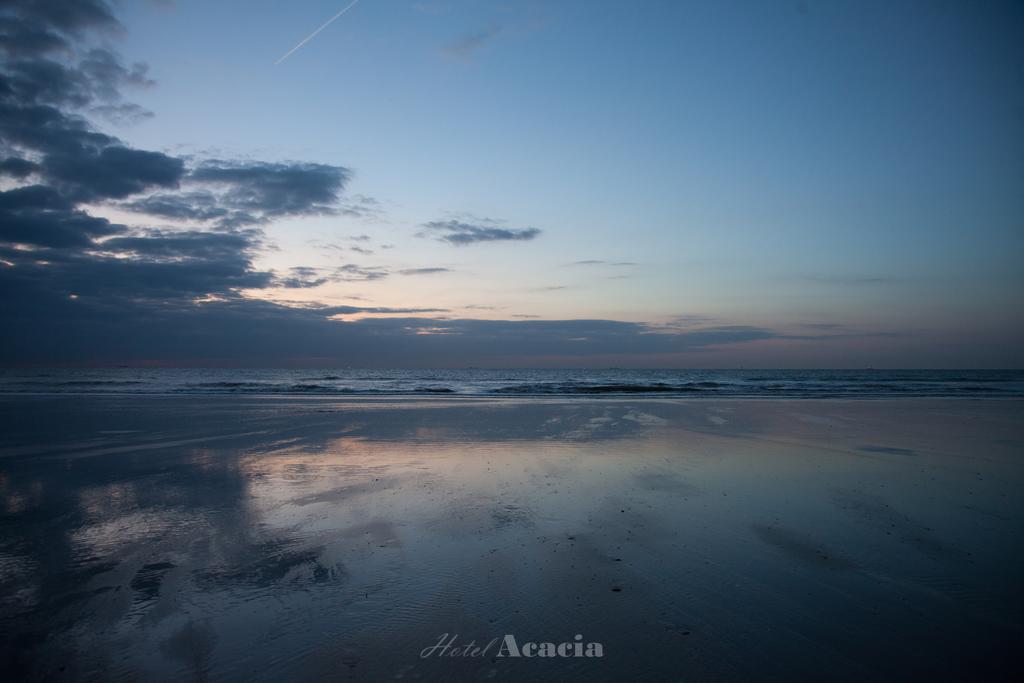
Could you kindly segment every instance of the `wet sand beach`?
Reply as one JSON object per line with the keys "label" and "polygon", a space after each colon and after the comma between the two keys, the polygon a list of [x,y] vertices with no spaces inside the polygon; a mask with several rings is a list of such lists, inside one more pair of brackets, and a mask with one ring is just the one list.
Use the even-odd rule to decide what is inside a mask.
{"label": "wet sand beach", "polygon": [[[251,396],[36,396],[0,397],[0,655],[11,680],[645,680],[1011,680],[1020,674],[1024,627],[1024,402],[1017,400],[727,400],[660,398],[322,398]],[[513,635],[516,643],[600,643],[602,657],[499,657],[497,644],[478,657],[433,648],[446,633],[456,648]]]}

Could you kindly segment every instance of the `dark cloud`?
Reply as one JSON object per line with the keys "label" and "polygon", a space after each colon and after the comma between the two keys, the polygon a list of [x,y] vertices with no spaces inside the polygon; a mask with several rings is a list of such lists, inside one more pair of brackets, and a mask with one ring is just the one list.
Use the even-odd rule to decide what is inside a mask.
{"label": "dark cloud", "polygon": [[27,57],[43,54],[65,47],[67,43],[63,37],[41,25],[28,21],[16,16],[6,15],[0,15],[0,49],[10,56]]}
{"label": "dark cloud", "polygon": [[235,162],[220,160],[204,161],[189,174],[189,181],[225,188],[221,200],[227,207],[271,217],[320,214],[332,215],[339,211],[335,205],[344,186],[352,173],[343,167],[312,163]]}
{"label": "dark cloud", "polygon": [[[106,49],[95,48],[88,51],[80,61],[70,64],[45,57],[20,58],[8,59],[5,64],[4,79],[5,90],[16,94],[23,101],[31,101],[42,104],[80,108],[99,103],[115,104],[121,102],[121,89],[125,87],[149,87],[155,83],[148,77],[148,68],[139,62],[130,66],[124,65],[116,54]],[[136,105],[130,105],[134,110],[142,110]]]}
{"label": "dark cloud", "polygon": [[533,227],[520,229],[514,229],[503,227],[499,221],[483,219],[473,223],[453,219],[444,221],[433,221],[425,224],[420,236],[431,236],[440,241],[459,246],[483,242],[498,241],[517,241],[532,240],[541,234],[541,230]]}
{"label": "dark cloud", "polygon": [[[145,65],[125,66],[116,52],[87,45],[82,36],[95,29],[115,30],[119,25],[103,2],[54,2],[38,0],[0,4],[0,148],[7,155],[0,168],[7,177],[32,182],[0,192],[0,251],[5,265],[0,272],[6,297],[4,324],[36,316],[59,321],[68,314],[88,327],[103,319],[120,319],[124,325],[142,324],[137,318],[121,317],[121,312],[152,305],[159,309],[193,306],[193,299],[237,297],[238,290],[271,286],[273,275],[255,270],[251,256],[262,243],[258,232],[213,233],[190,230],[146,230],[130,228],[89,214],[84,204],[124,200],[140,203],[139,194],[160,189],[161,194],[149,196],[148,208],[178,219],[187,207],[205,206],[208,213],[191,218],[223,217],[207,196],[177,191],[188,171],[183,159],[158,152],[137,149],[94,129],[82,114],[104,105],[138,113],[139,109],[121,102],[120,88],[151,86]],[[79,308],[66,310],[69,300]],[[85,311],[97,318],[81,317]]]}
{"label": "dark cloud", "polygon": [[[153,189],[176,189],[183,182],[205,185],[205,192],[164,193],[128,202],[124,207],[165,217],[207,221],[216,220],[219,227],[228,228],[259,224],[271,217],[335,213],[340,192],[349,174],[346,168],[325,165],[205,160],[189,171],[182,160],[160,153],[129,148],[117,139],[94,130],[81,114],[88,111],[124,123],[150,115],[142,107],[121,101],[121,90],[126,87],[152,86],[144,64],[125,65],[113,50],[93,47],[73,53],[69,48],[83,30],[99,26],[113,27],[117,25],[106,3],[12,2],[0,9],[0,40],[5,56],[0,84],[0,135],[7,150],[19,150],[43,180],[79,203],[128,198]],[[7,174],[25,173],[26,165],[15,162],[4,167]],[[56,58],[80,52],[85,55],[76,62]]]}
{"label": "dark cloud", "polygon": [[120,92],[122,87],[146,88],[155,85],[155,81],[149,78],[147,65],[143,63],[134,63],[129,67],[124,65],[116,54],[108,50],[96,48],[89,51],[79,64],[78,69],[91,83],[95,96],[106,101],[116,101],[120,99]]}
{"label": "dark cloud", "polygon": [[6,89],[18,95],[22,100],[48,104],[67,105],[80,107],[87,104],[97,97],[87,76],[79,70],[67,67],[48,58],[12,60],[6,64],[4,78]]}
{"label": "dark cloud", "polygon": [[17,157],[9,157],[0,161],[0,174],[7,175],[15,178],[22,179],[26,178],[37,171],[39,167],[36,163]]}
{"label": "dark cloud", "polygon": [[[42,53],[44,46],[37,45],[29,50],[5,33],[0,91],[0,138],[4,149],[34,164],[32,170],[41,180],[75,202],[90,202],[123,198],[152,188],[177,186],[184,172],[182,160],[160,153],[130,148],[117,139],[94,130],[77,110],[99,103],[118,104],[120,87],[150,83],[141,64],[127,69],[113,52],[97,48],[89,49],[78,63],[62,63]],[[5,30],[32,21],[38,22],[39,30],[65,36],[50,45],[64,48],[68,34],[95,24],[113,25],[106,5],[87,3],[13,2],[2,8]]]}
{"label": "dark cloud", "polygon": [[61,154],[47,156],[42,165],[45,176],[67,194],[82,202],[88,202],[106,199],[121,199],[155,187],[172,187],[177,186],[184,172],[184,164],[182,160],[161,153],[134,149],[119,145],[112,145],[97,149],[78,149]]}
{"label": "dark cloud", "polygon": [[121,207],[132,211],[174,220],[207,221],[224,218],[229,215],[228,209],[220,206],[216,196],[211,192],[203,190],[180,193],[155,194],[124,203]]}
{"label": "dark cloud", "polygon": [[21,211],[27,209],[61,211],[69,211],[75,207],[75,203],[53,188],[45,185],[35,184],[22,186],[0,193],[0,210],[9,211]]}
{"label": "dark cloud", "polygon": [[[371,366],[406,366],[413,362],[426,366],[477,363],[513,358],[528,364],[531,359],[570,357],[585,363],[587,357],[615,355],[622,357],[697,351],[725,345],[774,338],[772,331],[740,326],[665,333],[642,324],[603,320],[483,320],[424,317],[429,310],[347,306],[298,308],[229,295],[205,304],[155,296],[119,300],[116,305],[94,290],[54,289],[52,280],[29,298],[0,300],[0,313],[13,331],[0,337],[0,362],[41,363],[57,360],[64,362],[117,362],[158,358],[168,362],[186,363],[202,358],[250,364],[303,363],[341,362]],[[13,268],[0,268],[0,286],[8,287]],[[329,316],[370,314],[370,318],[342,321]],[[407,309],[418,317],[376,317],[372,314],[401,314]]]}
{"label": "dark cloud", "polygon": [[111,28],[120,26],[113,13],[109,4],[103,0],[76,0],[72,2],[65,0],[4,0],[3,9],[7,11],[13,11],[18,19],[36,26],[38,30],[53,30],[75,35],[86,29],[99,28]]}
{"label": "dark cloud", "polygon": [[144,258],[177,261],[181,259],[228,260],[255,249],[258,244],[258,233],[216,233],[197,231],[169,231],[151,230],[136,235],[111,238],[96,246],[104,252],[112,252],[122,257],[129,256]]}
{"label": "dark cloud", "polygon": [[30,185],[0,193],[0,242],[51,248],[84,247],[91,245],[93,239],[123,232],[126,228],[111,223],[105,218],[94,217],[73,208],[73,204],[56,190],[50,187],[39,185]]}
{"label": "dark cloud", "polygon": [[60,319],[66,312],[64,302],[71,294],[76,295],[80,313],[90,312],[117,320],[124,329],[143,323],[130,312],[190,306],[197,297],[234,297],[239,289],[268,287],[272,282],[272,274],[254,271],[247,250],[229,242],[235,236],[204,233],[180,233],[172,236],[157,234],[112,239],[97,245],[93,250],[51,249],[30,252],[2,249],[2,257],[13,265],[0,269],[0,282],[6,291],[18,294],[5,302],[4,317],[14,323],[25,318]]}
{"label": "dark cloud", "polygon": [[[89,214],[83,204],[119,200],[169,218],[203,220],[230,218],[232,206],[220,207],[213,194],[177,191],[189,172],[183,160],[163,153],[136,149],[91,127],[84,114],[130,117],[144,116],[142,108],[121,101],[121,88],[150,86],[144,65],[126,66],[115,52],[83,43],[88,32],[119,28],[106,2],[38,0],[0,4],[0,149],[6,154],[0,170],[7,177],[32,183],[0,191],[0,285],[5,293],[0,306],[4,327],[3,358],[7,363],[35,357],[88,359],[103,354],[110,345],[142,343],[151,330],[194,338],[203,337],[197,301],[221,301],[225,310],[246,309],[255,320],[271,309],[250,305],[239,296],[239,290],[272,286],[274,275],[254,269],[251,256],[261,243],[259,233],[238,231],[214,233],[191,230],[135,230]],[[280,166],[253,164],[245,166],[209,163],[207,170],[240,176],[234,180],[220,176],[213,181],[233,203],[256,206],[268,213],[291,213],[306,200],[318,211],[338,178],[317,184],[303,181],[306,175],[331,175],[318,168],[301,167],[298,179]],[[144,199],[137,195],[155,190],[161,192]],[[151,337],[151,346],[163,343]]]}
{"label": "dark cloud", "polygon": [[114,31],[121,27],[115,18],[108,3],[101,0],[78,0],[71,2],[64,0],[4,0],[0,5],[0,51],[10,59],[32,58],[59,51],[71,49],[71,43],[87,30]]}
{"label": "dark cloud", "polygon": [[22,99],[19,93],[2,89],[4,76],[0,75],[0,134],[8,152],[19,149],[37,158],[41,170],[45,170],[46,158],[50,156],[59,157],[80,152],[88,153],[119,142],[116,139],[91,129],[85,120],[72,113],[66,113],[53,106]]}
{"label": "dark cloud", "polygon": [[303,163],[208,160],[201,162],[182,176],[180,181],[189,189],[171,193],[158,193],[124,202],[121,206],[131,211],[171,219],[208,222],[221,229],[228,229],[267,224],[271,219],[288,216],[335,215],[344,211],[337,206],[350,173],[347,168],[322,164]]}

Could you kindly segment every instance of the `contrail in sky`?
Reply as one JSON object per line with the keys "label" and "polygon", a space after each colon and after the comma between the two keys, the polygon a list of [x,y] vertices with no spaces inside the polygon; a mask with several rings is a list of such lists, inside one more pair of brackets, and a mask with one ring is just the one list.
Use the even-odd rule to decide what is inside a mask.
{"label": "contrail in sky", "polygon": [[328,20],[276,61],[274,63],[275,65],[279,64],[285,60],[296,51],[312,39],[337,19],[358,3],[361,0],[354,0]]}

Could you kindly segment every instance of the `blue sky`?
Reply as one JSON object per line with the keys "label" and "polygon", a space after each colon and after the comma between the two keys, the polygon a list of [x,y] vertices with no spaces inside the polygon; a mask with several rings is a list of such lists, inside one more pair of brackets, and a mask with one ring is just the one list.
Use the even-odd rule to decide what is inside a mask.
{"label": "blue sky", "polygon": [[[328,271],[345,263],[389,277],[330,280],[314,287],[266,286],[237,290],[247,297],[284,303],[446,309],[441,317],[504,320],[598,319],[693,328],[743,326],[772,330],[774,337],[658,359],[675,365],[1021,365],[1024,237],[1024,10],[1019,3],[885,2],[523,2],[362,0],[281,64],[274,61],[347,4],[334,2],[179,2],[125,4],[116,11],[124,30],[101,36],[129,62],[146,62],[155,85],[125,90],[125,96],[154,114],[131,125],[95,124],[133,147],[185,158],[315,162],[351,171],[339,201],[352,212],[282,216],[266,224],[252,268],[281,275],[296,267]],[[512,231],[539,229],[537,237],[453,245],[425,225],[449,222]],[[151,219],[102,202],[93,212],[138,228],[154,225]]]}

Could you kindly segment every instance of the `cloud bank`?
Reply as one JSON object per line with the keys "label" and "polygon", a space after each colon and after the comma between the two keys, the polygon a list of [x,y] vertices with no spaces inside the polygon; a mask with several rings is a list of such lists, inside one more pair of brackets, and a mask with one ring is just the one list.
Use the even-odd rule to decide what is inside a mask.
{"label": "cloud bank", "polygon": [[[344,197],[352,172],[344,166],[318,163],[183,157],[135,148],[91,125],[90,116],[148,116],[123,98],[125,89],[154,87],[144,64],[127,64],[105,44],[123,30],[106,1],[86,0],[73,3],[21,0],[0,5],[0,255],[0,322],[0,364],[156,362],[186,364],[212,359],[232,364],[331,363],[378,365],[470,364],[497,358],[568,357],[679,352],[770,338],[773,332],[749,326],[664,331],[641,324],[606,320],[516,321],[450,319],[442,307],[287,305],[245,296],[266,289],[309,289],[331,282],[370,282],[393,274],[387,268],[348,263],[330,269],[296,266],[281,274],[256,269],[253,258],[265,245],[262,227],[282,217],[368,215],[380,210],[377,201],[365,196]],[[533,240],[542,233],[537,227],[512,228],[490,218],[426,222],[420,234],[455,246]],[[159,220],[159,226],[131,227],[89,212],[100,204]],[[419,267],[393,271],[406,276],[446,273],[447,267]],[[480,39],[464,41],[462,50],[474,50]]]}

